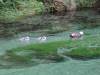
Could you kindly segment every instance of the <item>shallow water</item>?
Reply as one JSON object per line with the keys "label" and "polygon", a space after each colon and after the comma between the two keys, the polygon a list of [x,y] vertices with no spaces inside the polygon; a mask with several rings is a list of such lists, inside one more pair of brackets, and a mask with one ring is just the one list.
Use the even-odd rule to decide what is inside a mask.
{"label": "shallow water", "polygon": [[[16,69],[17,68],[4,69],[0,69],[0,75],[99,75],[100,73],[100,59],[95,59],[86,61],[74,60],[67,60],[63,62],[53,63],[46,64],[42,64],[35,66],[28,67]],[[59,22],[59,23],[56,21],[52,24],[65,24],[63,25],[67,24],[70,25],[71,28],[67,31],[62,32],[51,35],[44,34],[46,37],[47,35],[47,40],[44,42],[49,42],[63,40],[69,40],[70,38],[69,39],[69,34],[74,31],[76,32],[79,31],[84,31],[86,34],[91,36],[100,35],[100,27],[91,29],[81,29],[83,28],[79,29],[78,26],[79,25],[84,24],[86,23],[81,23],[76,21],[77,20],[81,20],[83,21],[84,19],[79,16],[81,16],[85,17],[85,19],[88,17],[88,19],[93,19],[100,18],[100,15],[96,14],[93,13],[95,12],[89,12],[91,11],[85,12],[86,11],[81,11],[76,13],[79,13],[75,15],[79,17],[77,18],[74,23],[70,21],[67,21],[66,23],[66,18],[63,17],[62,21]],[[41,34],[37,32],[33,32],[27,31],[29,32],[24,32],[14,36],[15,37],[5,38],[1,38],[0,41],[0,55],[1,55],[7,50],[18,47],[23,46],[34,43],[41,43],[37,38],[41,36]],[[21,22],[27,23],[29,20],[29,23],[37,21],[36,20],[36,19],[34,20],[32,19],[33,17],[25,19]],[[30,40],[28,41],[20,41],[19,39],[25,36],[30,36]],[[53,17],[51,15],[51,17],[46,20],[46,21],[50,19],[51,18],[54,18],[54,15]],[[51,21],[49,22],[54,22],[54,21],[49,20]],[[56,16],[55,16],[56,19],[58,17]],[[100,25],[100,20],[99,23]],[[92,13],[92,17],[91,15]],[[40,22],[42,22],[41,20]],[[87,37],[86,35],[85,37]]]}
{"label": "shallow water", "polygon": [[75,61],[77,60],[68,61],[57,63],[44,64],[40,64],[40,65],[28,68],[18,69],[1,69],[0,72],[1,75],[99,75],[100,73],[100,65],[99,67],[100,63],[100,59],[96,60],[84,61]]}

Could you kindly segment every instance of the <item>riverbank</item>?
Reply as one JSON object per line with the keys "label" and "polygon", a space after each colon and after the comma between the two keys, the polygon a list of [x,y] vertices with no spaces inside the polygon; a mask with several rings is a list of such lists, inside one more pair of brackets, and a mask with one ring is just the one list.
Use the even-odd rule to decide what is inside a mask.
{"label": "riverbank", "polygon": [[[41,14],[45,12],[43,11],[47,11],[45,9],[49,8],[51,6],[46,5],[48,6],[46,8],[45,5],[43,1],[41,0],[31,0],[27,1],[25,0],[15,1],[2,1],[4,0],[0,1],[1,6],[0,7],[0,21],[6,22],[5,21],[11,22],[19,20],[23,18],[23,17],[30,16],[30,15],[33,16],[37,14]],[[94,0],[91,1],[91,2],[88,0],[77,0],[75,1],[76,9],[80,10],[85,8],[89,8],[89,9],[93,7],[96,1]],[[68,1],[65,0],[64,3],[65,5],[67,1],[67,4],[70,2],[67,0]],[[49,11],[52,11],[50,8]],[[51,12],[46,12],[49,13]],[[73,4],[73,1],[72,2]],[[48,5],[48,2],[47,3]]]}
{"label": "riverbank", "polygon": [[13,1],[7,1],[9,0],[5,1],[2,2],[1,0],[0,4],[1,2],[0,15],[0,21],[3,22],[14,22],[21,19],[22,18],[27,16],[31,16],[29,15],[33,16],[37,14],[40,14],[43,10],[44,12],[44,7],[42,2],[38,2],[37,0],[30,0],[26,1],[28,0]]}

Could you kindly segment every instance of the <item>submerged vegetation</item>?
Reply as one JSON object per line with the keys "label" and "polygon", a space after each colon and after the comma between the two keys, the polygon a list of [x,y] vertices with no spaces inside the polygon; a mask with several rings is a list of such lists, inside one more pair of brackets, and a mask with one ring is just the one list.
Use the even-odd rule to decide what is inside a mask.
{"label": "submerged vegetation", "polygon": [[64,54],[73,58],[83,60],[81,59],[86,60],[96,58],[100,58],[100,46],[98,47],[86,47],[88,48],[82,47],[84,48],[80,47],[75,49],[70,52],[66,53]]}
{"label": "submerged vegetation", "polygon": [[[96,30],[96,32],[92,32],[91,28],[88,34],[87,32],[88,32],[86,29],[85,35],[83,39],[73,40],[69,39],[68,41],[66,37],[66,40],[61,40],[57,41],[49,42],[42,43],[32,44],[26,46],[10,49],[12,50],[8,50],[4,56],[8,56],[10,57],[5,60],[13,61],[11,60],[15,61],[24,62],[31,61],[33,60],[34,62],[34,59],[48,60],[52,62],[64,61],[63,60],[65,59],[57,53],[57,52],[59,48],[63,48],[67,50],[63,53],[63,55],[77,59],[85,60],[88,59],[99,58],[100,56],[100,41],[97,40],[100,40],[99,36],[100,38],[99,32],[100,34],[99,30],[98,33]],[[93,34],[95,33],[95,35]]]}
{"label": "submerged vegetation", "polygon": [[[39,41],[35,43],[32,42],[27,45],[23,45],[20,47],[13,48],[11,49],[7,49],[7,51],[2,55],[0,55],[0,65],[2,65],[2,61],[5,62],[13,63],[13,65],[20,64],[37,63],[41,63],[60,62],[65,60],[65,59],[62,55],[66,56],[64,57],[70,57],[72,60],[72,58],[84,60],[82,59],[88,59],[99,58],[100,56],[100,30],[100,17],[99,13],[95,12],[93,12],[93,10],[88,11],[84,11],[84,8],[88,9],[95,8],[95,6],[99,10],[97,2],[100,2],[97,0],[61,0],[61,2],[59,2],[59,0],[49,0],[0,0],[0,38],[3,37],[4,39],[8,39],[5,37],[11,37],[15,39],[15,44],[17,40],[20,44],[20,40],[18,40],[22,37],[28,36],[29,38],[32,37],[31,40],[34,41],[34,33],[39,34],[41,34],[36,36],[35,37],[39,38],[38,37],[46,36],[47,37],[47,41],[43,43],[44,42],[40,43]],[[70,39],[69,36],[71,32],[76,31],[82,31],[80,30],[84,31],[84,37],[80,39],[74,40]],[[50,39],[53,40],[49,42],[48,40],[53,36],[54,36],[58,37],[64,37],[66,39],[57,39],[57,41]],[[60,54],[59,56],[58,51],[60,48],[65,50],[65,52]],[[22,32],[22,34],[20,37],[20,33]],[[65,34],[63,35],[65,36],[60,35],[59,34]],[[62,11],[66,13],[63,14]],[[25,34],[25,36],[23,32],[27,33]],[[13,42],[13,40],[9,40],[12,42]],[[58,13],[62,13],[61,15]],[[0,43],[3,47],[2,43]],[[11,63],[10,66],[12,65]],[[56,3],[57,1],[57,5]],[[31,34],[32,32],[32,36]],[[14,36],[15,34],[15,38]]]}
{"label": "submerged vegetation", "polygon": [[[57,48],[61,46],[61,45],[64,46],[65,42],[50,42],[52,43],[47,43],[37,44],[33,44],[23,47],[16,48],[8,51],[7,54],[4,55],[8,55],[8,52],[11,51],[9,56],[11,56],[12,57],[13,55],[13,59],[17,60],[15,59],[17,53],[18,55],[17,54],[18,58],[17,59],[19,59],[19,62],[21,58],[18,57],[23,57],[24,58],[27,60],[27,58],[28,58],[32,57],[31,58],[30,61],[32,58],[34,62],[34,58],[37,59],[42,59],[51,60],[57,62],[57,61],[61,61],[64,59],[58,55],[57,52]],[[20,56],[20,52],[24,54],[22,54]],[[25,56],[26,57],[27,57],[26,59]],[[12,52],[14,53],[11,53]]]}

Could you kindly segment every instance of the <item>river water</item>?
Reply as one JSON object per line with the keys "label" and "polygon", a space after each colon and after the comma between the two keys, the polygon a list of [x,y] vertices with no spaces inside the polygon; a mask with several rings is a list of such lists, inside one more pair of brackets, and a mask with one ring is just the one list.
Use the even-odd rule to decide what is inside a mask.
{"label": "river water", "polygon": [[[40,64],[40,65],[23,68],[15,69],[17,68],[4,69],[0,69],[0,75],[100,75],[100,59],[94,59],[92,60],[85,61],[77,60],[67,60],[63,62],[54,63],[44,64]],[[90,30],[92,29],[86,29],[80,28],[82,29],[77,28],[78,24],[80,27],[80,24],[86,24],[88,23],[81,23],[78,21],[76,20],[79,20],[83,22],[84,22],[84,17],[85,17],[85,20],[88,16],[88,19],[91,19],[96,20],[94,19],[100,20],[100,15],[96,14],[93,14],[93,12],[91,17],[91,12],[89,11],[88,13],[80,11],[81,12],[76,12],[79,14],[75,16],[78,16],[78,18],[79,19],[74,19],[75,21],[74,23],[70,21],[68,22],[65,21],[67,20],[62,20],[61,24],[67,23],[68,24],[72,26],[74,28],[70,28],[70,30],[58,33],[52,35],[48,34],[49,35],[45,34],[47,35],[44,34],[44,36],[47,36],[47,40],[44,42],[49,42],[63,40],[69,40],[69,34],[74,31],[84,31],[89,33],[87,34],[100,34],[100,28],[97,28],[92,31]],[[0,55],[1,55],[7,50],[18,47],[23,46],[34,43],[42,43],[36,39],[42,35],[38,32],[32,32],[28,31],[30,32],[24,32],[14,36],[15,37],[5,38],[1,38],[0,41]],[[27,42],[18,40],[21,38],[25,36],[29,36],[30,38],[31,39]],[[23,19],[24,23],[25,23],[31,19],[33,18]],[[79,16],[84,16],[83,18],[80,18]],[[57,21],[55,22],[58,24],[60,24]],[[99,24],[100,26],[100,22],[99,20]],[[88,21],[85,21],[86,22]]]}

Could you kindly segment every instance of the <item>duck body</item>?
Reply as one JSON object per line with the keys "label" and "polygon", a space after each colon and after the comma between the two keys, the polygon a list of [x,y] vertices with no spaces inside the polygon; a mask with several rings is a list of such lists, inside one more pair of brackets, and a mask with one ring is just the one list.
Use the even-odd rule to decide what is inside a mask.
{"label": "duck body", "polygon": [[22,41],[29,41],[30,39],[30,37],[28,36],[24,37],[23,37],[18,40]]}
{"label": "duck body", "polygon": [[78,39],[82,37],[84,33],[85,32],[80,31],[82,32],[74,32],[70,34],[70,38],[74,39]]}
{"label": "duck body", "polygon": [[47,37],[45,36],[41,36],[43,37],[39,37],[37,38],[39,42],[40,41],[43,42],[47,40]]}

